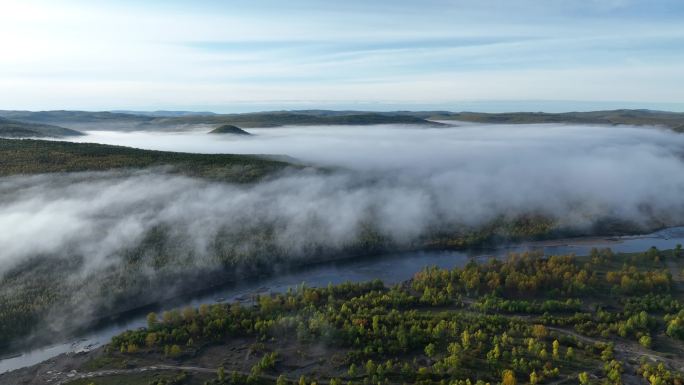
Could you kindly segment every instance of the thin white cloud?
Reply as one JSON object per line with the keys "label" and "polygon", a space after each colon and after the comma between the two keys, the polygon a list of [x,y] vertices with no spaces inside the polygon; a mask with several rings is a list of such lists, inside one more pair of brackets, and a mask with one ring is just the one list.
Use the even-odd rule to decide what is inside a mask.
{"label": "thin white cloud", "polygon": [[[684,58],[682,46],[684,27],[668,18],[634,13],[612,18],[606,8],[622,12],[636,6],[631,2],[593,2],[553,1],[546,3],[525,1],[509,2],[432,1],[418,9],[410,2],[399,2],[391,7],[358,2],[333,7],[314,2],[296,2],[289,8],[276,4],[235,2],[231,5],[173,3],[167,7],[157,4],[106,2],[55,2],[6,0],[0,7],[5,18],[0,25],[0,43],[7,54],[0,62],[0,108],[80,108],[101,109],[122,107],[218,104],[237,101],[300,100],[416,101],[426,103],[448,100],[501,99],[563,99],[683,102],[680,71],[675,68]],[[200,49],[192,44],[238,42],[240,47]],[[454,45],[447,42],[471,39],[474,44]],[[319,42],[313,48],[305,42]],[[255,41],[255,48],[244,48]],[[410,43],[425,40],[425,45]]]}

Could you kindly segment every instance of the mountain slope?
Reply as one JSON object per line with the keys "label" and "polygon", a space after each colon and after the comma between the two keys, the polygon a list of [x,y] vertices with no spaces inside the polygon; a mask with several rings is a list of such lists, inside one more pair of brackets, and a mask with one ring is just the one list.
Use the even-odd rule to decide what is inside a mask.
{"label": "mountain slope", "polygon": [[55,137],[76,136],[83,135],[81,132],[74,130],[53,125],[30,123],[16,121],[0,118],[0,137],[21,138],[19,137],[28,138]]}
{"label": "mountain slope", "polygon": [[159,129],[167,129],[174,126],[209,125],[217,125],[228,124],[243,127],[277,127],[287,125],[354,125],[399,124],[440,125],[417,116],[370,112],[358,112],[339,114],[315,114],[293,111],[248,113],[242,114],[212,114],[202,115],[186,114],[179,116],[160,116],[138,115],[123,113],[76,111],[41,111],[37,112],[23,111],[0,111],[0,117],[31,123],[38,123],[59,124],[64,126],[88,129],[99,129],[98,125],[107,126],[107,129],[121,130],[140,129],[150,130]]}
{"label": "mountain slope", "polygon": [[233,125],[226,124],[218,127],[209,132],[209,134],[221,134],[238,135],[242,135],[246,136],[251,135],[249,132],[245,131],[238,127]]}
{"label": "mountain slope", "polygon": [[446,120],[455,120],[482,123],[519,124],[546,123],[604,124],[616,125],[620,124],[629,125],[654,125],[667,127],[679,132],[684,131],[684,113],[644,110],[610,110],[606,111],[579,112],[557,113],[527,112],[501,113],[482,113],[472,112],[450,113],[438,113],[429,117],[433,119]]}
{"label": "mountain slope", "polygon": [[557,113],[529,112],[494,113],[434,111],[403,111],[381,112],[313,110],[278,111],[234,114],[197,113],[181,112],[177,113],[167,112],[158,114],[146,113],[142,114],[111,112],[67,111],[0,111],[0,117],[30,123],[50,124],[79,129],[144,130],[173,130],[186,128],[196,125],[210,125],[215,126],[227,124],[245,128],[266,127],[278,127],[286,125],[359,125],[392,124],[441,125],[434,120],[448,120],[495,124],[571,123],[576,124],[616,124],[654,126],[666,127],[684,133],[684,113],[662,111],[621,109],[617,110]]}
{"label": "mountain slope", "polygon": [[206,154],[198,154],[144,150],[126,147],[87,143],[76,143],[57,141],[0,139],[0,176],[19,174],[32,174],[56,172],[101,171],[116,169],[134,169],[159,166],[171,166],[183,174],[235,182],[253,182],[268,174],[294,165],[285,162],[254,155]]}

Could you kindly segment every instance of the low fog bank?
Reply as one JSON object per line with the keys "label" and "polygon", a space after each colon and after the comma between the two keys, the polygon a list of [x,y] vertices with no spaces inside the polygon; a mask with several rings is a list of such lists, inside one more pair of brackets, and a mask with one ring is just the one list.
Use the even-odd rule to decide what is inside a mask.
{"label": "low fog bank", "polygon": [[357,255],[404,247],[455,245],[472,235],[477,243],[511,230],[507,225],[521,218],[535,218],[522,224],[521,236],[548,235],[553,231],[591,232],[603,223],[629,223],[629,230],[682,224],[684,216],[684,136],[653,128],[552,125],[524,125],[508,126],[466,125],[452,128],[430,128],[403,126],[282,128],[250,130],[255,136],[220,136],[201,133],[128,133],[96,132],[78,140],[175,151],[279,154],[330,167],[322,171],[312,168],[287,170],[254,184],[231,184],[183,176],[167,168],[9,177],[0,178],[0,310],[6,333],[0,333],[0,347],[12,341],[26,342],[26,334],[40,330],[50,338],[88,320],[159,301],[185,290],[198,290],[232,277],[236,279],[329,257]]}
{"label": "low fog bank", "polygon": [[91,122],[84,123],[80,122],[58,122],[50,123],[58,126],[80,131],[82,132],[87,131],[99,132],[100,131],[108,132],[112,131],[122,134],[141,132],[148,132],[171,133],[185,132],[189,133],[198,132],[206,132],[211,130],[217,126],[214,124],[165,124],[161,125],[157,124],[126,122],[99,122],[95,123]]}
{"label": "low fog bank", "polygon": [[[684,136],[668,130],[650,127],[569,125],[565,124],[496,125],[459,123],[454,127],[430,127],[406,125],[346,126],[314,126],[247,129],[253,136],[217,135],[206,135],[201,132],[135,132],[93,131],[82,137],[67,139],[72,141],[114,144],[148,149],[203,153],[272,154],[286,155],[312,163],[329,166],[339,166],[362,171],[394,171],[403,174],[416,172],[426,174],[449,170],[475,173],[492,171],[504,173],[511,171],[525,175],[527,180],[534,179],[542,162],[550,172],[539,175],[538,180],[550,173],[592,168],[596,170],[605,162],[614,162],[618,159],[640,162],[640,157],[666,157],[681,154],[684,143]],[[620,168],[612,165],[615,169],[597,170],[604,176]],[[640,168],[647,168],[653,165],[643,164]],[[594,161],[598,161],[597,167],[592,166]]]}
{"label": "low fog bank", "polygon": [[152,229],[163,228],[171,233],[177,253],[192,256],[192,264],[215,264],[216,242],[221,243],[222,258],[242,258],[260,252],[303,258],[322,249],[340,250],[359,241],[369,231],[399,245],[408,244],[433,232],[451,232],[482,225],[499,218],[513,218],[530,214],[551,218],[558,228],[583,229],[607,218],[651,226],[681,224],[684,217],[684,136],[652,128],[551,125],[498,126],[470,125],[452,128],[418,128],[407,126],[283,128],[252,130],[258,136],[217,138],[199,134],[98,133],[85,140],[175,151],[286,154],[312,163],[345,167],[339,172],[290,171],[255,185],[240,186],[189,178],[155,170],[126,173],[116,172],[0,178],[0,261],[5,268],[34,255],[76,254],[85,256],[88,270],[113,263],[128,248],[137,246]]}

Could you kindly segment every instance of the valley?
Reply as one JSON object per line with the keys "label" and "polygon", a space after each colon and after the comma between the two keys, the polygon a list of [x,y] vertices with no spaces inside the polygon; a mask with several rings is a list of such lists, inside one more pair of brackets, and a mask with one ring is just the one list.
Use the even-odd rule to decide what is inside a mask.
{"label": "valley", "polygon": [[[250,128],[249,135],[208,135],[205,126],[169,131],[87,130],[79,137],[45,140],[0,138],[0,221],[24,224],[0,237],[6,245],[0,290],[0,344],[5,356],[0,368],[20,370],[7,376],[14,382],[22,367],[44,361],[37,383],[96,378],[106,381],[212,382],[224,356],[231,363],[253,346],[252,335],[226,345],[210,343],[204,335],[187,362],[149,351],[132,366],[114,362],[128,359],[103,346],[125,329],[144,326],[144,314],[152,309],[162,312],[189,301],[190,307],[228,297],[250,307],[255,295],[283,295],[303,281],[318,287],[343,284],[345,276],[358,285],[380,278],[386,282],[368,292],[389,290],[429,264],[460,268],[472,257],[485,264],[485,257],[530,252],[538,258],[574,252],[581,255],[606,242],[618,252],[632,253],[652,246],[673,249],[681,239],[666,235],[681,224],[676,206],[679,176],[671,173],[673,184],[663,184],[661,174],[680,168],[680,135],[653,127],[527,124],[442,123],[428,126],[401,123],[372,125],[314,125]],[[250,376],[255,363],[249,360],[234,369],[233,383],[280,381],[328,381],[336,376],[354,381],[337,366],[318,363],[324,356],[304,341],[283,340],[273,347],[304,358],[283,364],[294,372],[278,380],[277,372]],[[457,322],[472,323],[469,313],[490,312],[481,306],[496,306],[494,313],[509,318],[499,307],[529,306],[515,298],[475,297],[462,299],[461,310],[440,308],[438,317],[466,317]],[[606,166],[598,172],[634,198],[619,199],[579,171],[587,157]],[[70,353],[85,348],[112,365],[85,369],[75,364],[91,365]],[[629,173],[615,173],[626,161],[614,159],[600,146],[616,146],[632,165]],[[541,168],[536,159],[551,150],[563,155],[549,168]],[[396,372],[388,377],[359,376],[359,381],[398,380]],[[439,377],[417,375],[420,368],[412,363],[413,380],[432,381]],[[676,290],[679,265],[671,265],[671,290]],[[559,175],[564,182],[549,187],[538,182]],[[646,202],[655,187],[664,199]],[[572,248],[552,241],[571,237]],[[583,333],[579,338],[593,338],[592,343],[607,342]],[[629,237],[673,227],[655,235]],[[482,377],[478,371],[465,371],[469,376]],[[227,126],[230,133],[243,131],[235,126]],[[174,343],[182,350],[194,344]],[[346,344],[340,354],[353,354]],[[513,157],[519,162],[511,168],[508,163]],[[133,351],[145,345],[136,340]],[[537,367],[540,376],[553,377]],[[400,295],[417,296],[410,290]]]}
{"label": "valley", "polygon": [[495,382],[510,376],[541,383],[583,382],[592,383],[623,377],[629,382],[654,376],[667,383],[678,383],[682,366],[680,332],[682,249],[663,251],[653,248],[641,253],[614,253],[609,249],[591,249],[588,256],[558,255],[547,257],[535,252],[512,254],[499,260],[471,261],[453,269],[429,267],[415,273],[410,280],[388,285],[378,280],[313,287],[298,284],[284,292],[259,293],[240,303],[208,304],[147,315],[147,327],[129,331],[112,338],[112,342],[91,352],[61,356],[33,368],[20,370],[0,377],[0,383],[102,383],[155,384],[159,383],[212,384],[326,383],[409,382],[432,384],[441,380]]}

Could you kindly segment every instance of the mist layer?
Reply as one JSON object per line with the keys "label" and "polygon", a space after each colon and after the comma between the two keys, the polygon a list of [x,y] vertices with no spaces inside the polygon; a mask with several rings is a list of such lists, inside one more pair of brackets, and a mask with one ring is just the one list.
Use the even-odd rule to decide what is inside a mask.
{"label": "mist layer", "polygon": [[234,185],[184,177],[158,170],[3,178],[0,182],[0,245],[4,267],[35,255],[77,254],[85,256],[88,267],[108,265],[125,250],[135,246],[154,228],[168,229],[181,255],[191,255],[194,263],[211,264],[219,241],[226,258],[246,258],[250,255],[269,253],[302,258],[322,249],[341,250],[356,243],[371,229],[374,234],[397,244],[408,244],[431,233],[473,228],[502,217],[511,218],[532,214],[551,218],[559,228],[587,228],[606,217],[651,226],[681,224],[684,213],[684,165],[681,154],[684,147],[684,136],[653,128],[553,125],[527,125],[505,126],[467,125],[453,128],[419,128],[408,126],[282,128],[253,130],[255,137],[223,138],[201,134],[96,133],[85,140],[147,148],[195,152],[260,153],[289,155],[305,162],[336,168],[334,172],[290,171],[254,185]]}

